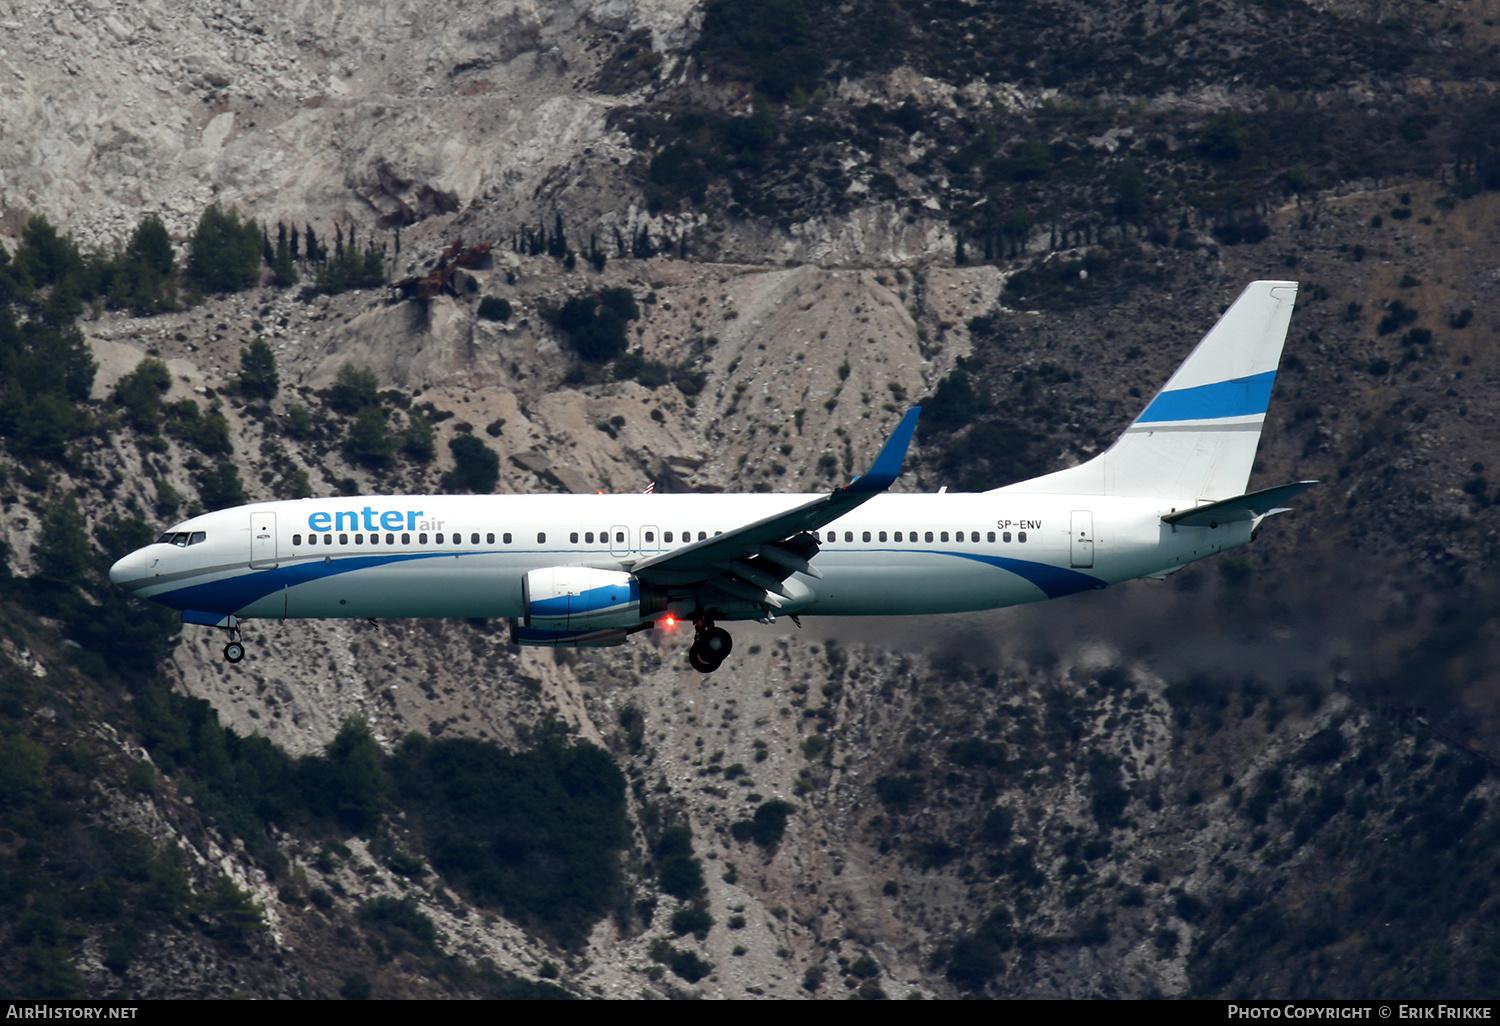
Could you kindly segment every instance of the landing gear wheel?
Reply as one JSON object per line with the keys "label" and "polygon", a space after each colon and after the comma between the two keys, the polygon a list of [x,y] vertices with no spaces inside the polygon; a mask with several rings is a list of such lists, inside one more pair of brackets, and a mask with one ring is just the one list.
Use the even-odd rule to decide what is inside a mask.
{"label": "landing gear wheel", "polygon": [[703,673],[708,673],[718,669],[731,652],[733,645],[732,638],[726,630],[718,627],[700,625],[689,653],[689,662],[692,667]]}
{"label": "landing gear wheel", "polygon": [[245,652],[244,646],[240,642],[234,641],[225,645],[224,650],[224,656],[227,661],[231,663],[238,663],[243,659]]}
{"label": "landing gear wheel", "polygon": [[708,659],[714,661],[716,665],[729,656],[732,651],[733,645],[732,637],[727,630],[719,627],[710,627],[703,631],[695,643],[695,647],[699,648]]}

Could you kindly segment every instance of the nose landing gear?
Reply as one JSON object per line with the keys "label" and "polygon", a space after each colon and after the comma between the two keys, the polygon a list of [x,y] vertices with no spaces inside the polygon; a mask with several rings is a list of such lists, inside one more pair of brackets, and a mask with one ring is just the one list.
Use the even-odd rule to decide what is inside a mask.
{"label": "nose landing gear", "polygon": [[228,632],[230,640],[224,647],[223,651],[225,660],[232,664],[240,662],[245,654],[245,648],[241,641],[239,628],[234,623],[225,628]]}
{"label": "nose landing gear", "polygon": [[730,654],[733,647],[732,637],[725,629],[716,626],[709,620],[702,620],[696,624],[695,639],[689,651],[688,660],[692,667],[702,673],[714,672]]}

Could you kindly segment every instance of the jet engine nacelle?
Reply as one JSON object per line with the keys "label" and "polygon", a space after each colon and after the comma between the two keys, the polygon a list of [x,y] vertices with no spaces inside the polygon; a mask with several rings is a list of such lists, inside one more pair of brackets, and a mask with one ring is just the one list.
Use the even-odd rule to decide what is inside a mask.
{"label": "jet engine nacelle", "polygon": [[562,566],[538,569],[527,573],[523,581],[524,626],[549,631],[587,631],[636,627],[650,616],[665,609],[665,596],[642,586],[640,581],[629,573],[585,567]]}

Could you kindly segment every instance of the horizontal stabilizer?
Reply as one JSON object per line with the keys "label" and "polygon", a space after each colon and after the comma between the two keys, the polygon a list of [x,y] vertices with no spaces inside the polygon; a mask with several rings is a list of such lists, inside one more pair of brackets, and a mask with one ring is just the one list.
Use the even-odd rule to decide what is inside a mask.
{"label": "horizontal stabilizer", "polygon": [[1162,520],[1166,523],[1178,526],[1202,526],[1215,527],[1225,523],[1251,520],[1275,510],[1285,502],[1318,483],[1317,481],[1303,481],[1256,491],[1243,495],[1163,515]]}

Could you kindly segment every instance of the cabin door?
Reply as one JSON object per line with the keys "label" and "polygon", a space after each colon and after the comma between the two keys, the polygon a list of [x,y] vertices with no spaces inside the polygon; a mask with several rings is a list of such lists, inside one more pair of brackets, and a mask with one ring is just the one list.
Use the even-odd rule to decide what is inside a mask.
{"label": "cabin door", "polygon": [[258,512],[250,514],[251,542],[250,567],[255,568],[271,568],[277,566],[276,515],[270,512]]}

